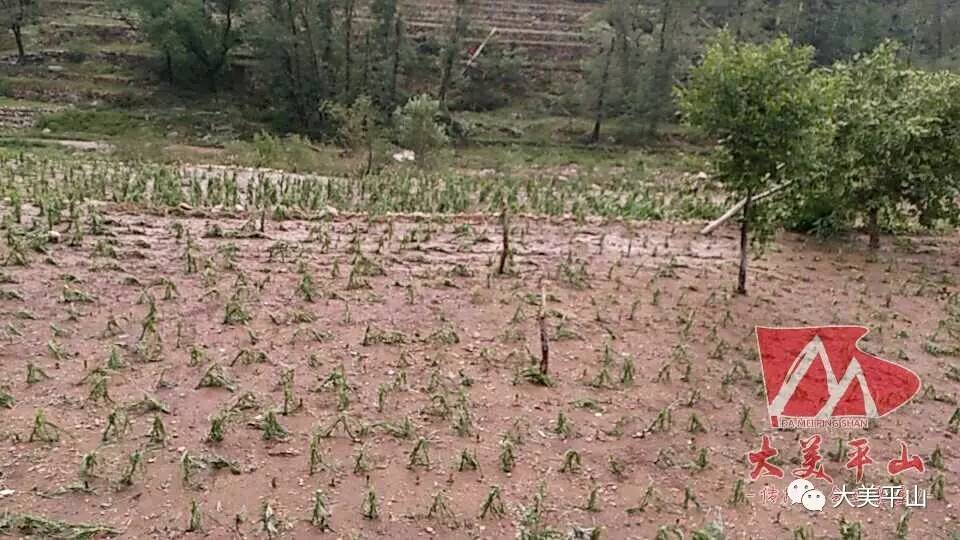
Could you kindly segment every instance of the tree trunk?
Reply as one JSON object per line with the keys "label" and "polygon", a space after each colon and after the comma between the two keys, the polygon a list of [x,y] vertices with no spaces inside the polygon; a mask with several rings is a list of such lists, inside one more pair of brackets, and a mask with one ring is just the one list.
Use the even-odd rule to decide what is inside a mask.
{"label": "tree trunk", "polygon": [[398,77],[401,58],[401,51],[403,31],[402,19],[398,13],[395,19],[394,44],[393,58],[391,74],[389,99],[391,109],[397,105],[398,81]]}
{"label": "tree trunk", "polygon": [[370,69],[371,42],[370,35],[368,31],[365,36],[364,55],[362,74],[362,88],[369,89]]}
{"label": "tree trunk", "polygon": [[366,135],[367,162],[364,177],[372,173],[373,165],[373,148],[374,144],[373,137],[373,128],[372,123],[373,121],[368,114],[364,119]]}
{"label": "tree trunk", "polygon": [[22,63],[25,58],[25,51],[22,36],[21,27],[19,21],[12,24],[11,28],[15,38],[18,54],[18,63]]}
{"label": "tree trunk", "polygon": [[603,71],[601,77],[600,87],[598,90],[598,96],[596,106],[596,113],[595,122],[590,139],[591,144],[599,142],[601,126],[604,118],[605,94],[608,84],[610,63],[615,44],[615,37],[611,39],[609,48],[606,55]]}
{"label": "tree trunk", "polygon": [[351,90],[352,58],[351,53],[353,45],[352,42],[353,37],[352,28],[354,12],[354,0],[347,0],[345,6],[344,49],[344,97],[351,102]]}
{"label": "tree trunk", "polygon": [[944,52],[944,32],[943,28],[944,10],[944,0],[936,0],[936,12],[934,16],[934,30],[936,42],[937,59],[943,58]]}
{"label": "tree trunk", "polygon": [[880,245],[879,209],[880,208],[874,208],[869,211],[868,218],[869,247],[871,250],[875,250],[879,249]]}
{"label": "tree trunk", "polygon": [[738,277],[738,284],[737,293],[743,295],[747,294],[746,284],[749,242],[749,226],[751,218],[752,192],[748,191],[745,204],[743,210],[743,215],[740,232],[740,263]]}
{"label": "tree trunk", "polygon": [[166,78],[168,82],[171,86],[175,85],[175,78],[173,67],[173,63],[172,56],[171,52],[167,49],[164,50],[165,62]]}
{"label": "tree trunk", "polygon": [[740,41],[742,36],[742,32],[744,13],[744,0],[737,0],[737,17],[735,35],[737,40]]}
{"label": "tree trunk", "polygon": [[662,56],[666,49],[666,31],[668,23],[670,19],[671,11],[671,0],[664,0],[662,7],[662,17],[661,21],[658,52]]}

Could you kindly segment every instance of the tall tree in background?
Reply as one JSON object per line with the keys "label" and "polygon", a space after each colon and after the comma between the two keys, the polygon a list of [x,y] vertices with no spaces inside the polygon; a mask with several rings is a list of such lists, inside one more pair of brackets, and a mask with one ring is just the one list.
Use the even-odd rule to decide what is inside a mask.
{"label": "tall tree in background", "polygon": [[611,61],[615,48],[616,38],[612,36],[606,50],[602,55],[603,61],[603,66],[600,75],[599,85],[596,89],[596,101],[594,107],[594,125],[589,139],[591,143],[595,143],[599,142],[602,124],[606,116],[607,96],[609,90]]}
{"label": "tall tree in background", "polygon": [[454,19],[450,28],[448,40],[443,51],[441,80],[438,92],[438,99],[441,108],[446,109],[447,95],[453,83],[457,60],[461,53],[463,39],[465,38],[469,25],[469,21],[467,0],[455,0],[455,12]]}
{"label": "tall tree in background", "polygon": [[582,83],[581,97],[584,107],[595,121],[588,141],[595,143],[599,141],[603,123],[608,117],[623,114],[626,110],[629,97],[637,92],[637,80],[643,59],[639,53],[641,40],[648,39],[654,29],[653,22],[644,15],[639,4],[628,0],[611,0],[600,12],[595,22],[589,29],[589,34],[599,50],[584,62],[585,77]]}
{"label": "tall tree in background", "polygon": [[371,33],[372,48],[367,53],[371,55],[369,67],[371,71],[372,81],[378,81],[379,88],[372,92],[381,110],[388,111],[392,110],[399,102],[398,89],[401,58],[401,50],[403,46],[402,23],[397,0],[374,0],[371,6],[371,11],[374,17],[374,23]]}
{"label": "tall tree in background", "polygon": [[648,48],[646,66],[646,77],[639,89],[639,94],[632,99],[632,107],[634,115],[640,122],[643,132],[648,135],[655,134],[660,124],[671,117],[674,112],[672,94],[679,55],[678,44],[680,37],[680,21],[688,17],[690,0],[661,0],[657,27],[656,46]]}
{"label": "tall tree in background", "polygon": [[220,77],[229,65],[231,54],[238,43],[241,31],[240,24],[245,6],[241,0],[128,0],[123,3],[124,10],[130,13],[133,25],[142,28],[147,37],[156,48],[163,52],[168,76],[172,77],[175,56],[180,54],[189,60],[191,69],[197,70],[211,91],[216,91]]}
{"label": "tall tree in background", "polygon": [[342,71],[342,78],[344,82],[343,96],[345,100],[353,100],[352,83],[353,61],[352,52],[354,46],[353,39],[353,26],[355,10],[355,0],[344,0],[343,11],[343,43],[344,59]]}
{"label": "tall tree in background", "polygon": [[730,194],[745,201],[740,233],[740,264],[737,291],[746,295],[747,253],[752,229],[755,241],[766,239],[772,231],[773,204],[757,205],[752,198],[776,185],[803,177],[811,166],[817,143],[823,112],[821,94],[811,70],[814,52],[810,47],[794,47],[788,39],[781,38],[764,45],[741,43],[724,31],[708,48],[702,64],[692,69],[688,86],[678,92],[680,106],[687,122],[718,140],[719,148],[715,163],[718,178]]}
{"label": "tall tree in background", "polygon": [[0,23],[10,29],[14,37],[18,54],[18,62],[22,63],[25,57],[25,48],[23,40],[22,31],[23,26],[31,23],[36,20],[37,14],[37,4],[35,0],[0,0]]}

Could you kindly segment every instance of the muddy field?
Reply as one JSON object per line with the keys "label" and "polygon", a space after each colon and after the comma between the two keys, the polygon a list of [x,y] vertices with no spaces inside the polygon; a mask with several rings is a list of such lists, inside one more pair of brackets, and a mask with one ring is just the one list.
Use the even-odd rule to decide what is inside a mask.
{"label": "muddy field", "polygon": [[[339,217],[324,222],[268,221],[260,234],[258,220],[146,216],[113,208],[79,235],[66,231],[56,241],[16,255],[1,247],[0,290],[0,379],[9,407],[0,409],[0,529],[14,536],[77,533],[76,523],[104,525],[125,538],[244,537],[415,538],[588,538],[595,527],[602,538],[714,538],[705,527],[721,522],[727,538],[837,538],[859,521],[865,538],[957,538],[960,533],[957,427],[960,243],[956,238],[903,238],[870,257],[856,238],[828,245],[784,234],[752,266],[749,297],[733,295],[738,247],[732,229],[702,238],[693,224],[600,224],[512,219],[506,274],[499,275],[502,228],[496,216],[437,219]],[[921,396],[864,432],[825,433],[824,466],[838,484],[855,484],[835,451],[838,441],[867,436],[877,464],[867,469],[864,484],[892,482],[882,464],[899,454],[898,438],[926,460],[925,473],[905,472],[897,481],[929,490],[927,508],[827,508],[819,515],[756,495],[767,483],[784,490],[800,460],[800,431],[769,430],[753,326],[795,326],[859,323],[872,329],[862,348],[915,369],[923,382]],[[787,479],[750,482],[746,452],[758,449],[764,432],[780,451]],[[541,311],[549,343],[549,381],[539,377]],[[24,514],[62,522],[31,522]]]}

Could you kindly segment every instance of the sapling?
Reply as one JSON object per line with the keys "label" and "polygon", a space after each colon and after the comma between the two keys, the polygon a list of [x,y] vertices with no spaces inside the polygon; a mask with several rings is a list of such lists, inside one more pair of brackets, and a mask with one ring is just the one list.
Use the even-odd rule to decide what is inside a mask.
{"label": "sapling", "polygon": [[910,511],[908,510],[904,512],[898,520],[896,528],[895,535],[898,540],[905,540],[908,538]]}
{"label": "sapling", "polygon": [[503,472],[508,473],[512,471],[515,465],[516,459],[514,443],[509,438],[504,438],[500,443],[501,448],[500,459],[500,468]]}
{"label": "sapling", "polygon": [[304,273],[301,278],[300,282],[298,284],[296,291],[298,295],[308,302],[313,302],[318,295],[317,292],[317,287],[311,274],[309,273]]}
{"label": "sapling", "polygon": [[51,377],[48,375],[40,368],[31,362],[27,366],[27,373],[26,380],[27,384],[35,384],[45,380],[49,380]]}
{"label": "sapling", "polygon": [[609,372],[607,363],[605,362],[602,366],[600,371],[588,384],[594,388],[603,389],[608,389],[613,387],[614,385],[613,379]]}
{"label": "sapling", "polygon": [[629,357],[624,359],[622,367],[620,379],[620,383],[625,386],[628,386],[633,384],[635,377],[635,365],[633,359]]}
{"label": "sapling", "polygon": [[289,369],[282,374],[280,383],[283,391],[284,399],[282,414],[286,416],[295,412],[303,407],[303,399],[297,400],[294,394],[294,369]]}
{"label": "sapling", "polygon": [[931,456],[930,462],[932,467],[936,469],[943,470],[945,469],[945,465],[943,457],[943,453],[941,448],[939,444],[938,444],[935,449]]}
{"label": "sapling", "polygon": [[863,536],[863,525],[859,522],[848,522],[843,518],[841,518],[840,525],[840,536],[841,540],[862,540]]}
{"label": "sapling", "polygon": [[564,437],[570,436],[573,430],[572,424],[570,422],[564,414],[563,411],[560,411],[553,429],[553,432]]}
{"label": "sapling", "polygon": [[458,471],[462,472],[467,471],[474,471],[479,469],[479,465],[475,453],[471,453],[466,449],[464,449],[461,454],[458,467]]}
{"label": "sapling", "polygon": [[622,480],[626,477],[626,464],[618,458],[611,456],[608,462],[608,466],[612,474],[619,479]]}
{"label": "sapling", "polygon": [[108,378],[104,376],[100,375],[93,380],[88,397],[89,402],[97,403],[98,402],[113,403],[113,400],[110,398],[108,388]]}
{"label": "sapling", "polygon": [[364,475],[371,469],[371,465],[366,455],[366,450],[365,446],[361,446],[357,454],[354,459],[354,466],[353,473],[357,475]]}
{"label": "sapling", "polygon": [[106,364],[108,369],[116,371],[125,368],[126,364],[123,359],[119,350],[115,345],[112,348]]}
{"label": "sapling", "polygon": [[223,441],[225,426],[230,416],[225,412],[221,412],[212,417],[210,428],[207,436],[206,441],[212,443],[218,443]]}
{"label": "sapling", "polygon": [[228,376],[224,368],[219,363],[213,363],[206,371],[198,383],[197,388],[224,388],[231,392],[235,391],[235,384],[232,379]]}
{"label": "sapling", "polygon": [[123,438],[129,426],[130,422],[126,414],[122,408],[116,408],[108,415],[106,425],[101,440],[105,443],[115,440],[119,440]]}
{"label": "sapling", "polygon": [[742,478],[737,480],[734,486],[733,492],[730,503],[735,506],[740,505],[746,504],[747,501],[744,489],[744,482]]}
{"label": "sapling", "polygon": [[154,416],[150,433],[147,435],[151,443],[157,445],[164,445],[166,438],[166,432],[165,427],[160,416]]}
{"label": "sapling", "polygon": [[379,509],[377,496],[375,492],[372,488],[369,488],[363,500],[361,507],[361,515],[366,519],[371,520],[375,520],[379,518]]}
{"label": "sapling", "polygon": [[670,407],[666,407],[660,411],[648,430],[648,431],[653,432],[661,431],[660,432],[669,430],[672,424],[672,419]]}
{"label": "sapling", "polygon": [[454,426],[454,430],[459,436],[464,437],[471,435],[472,431],[472,422],[470,413],[466,406],[461,405],[458,410]]}
{"label": "sapling", "polygon": [[960,408],[957,408],[954,412],[950,419],[948,423],[948,430],[952,433],[957,435],[960,430]]}
{"label": "sapling", "polygon": [[14,407],[15,403],[15,399],[10,392],[9,387],[5,386],[0,386],[0,407],[10,409]]}
{"label": "sapling", "polygon": [[688,430],[689,433],[697,434],[698,433],[706,433],[707,431],[703,424],[695,413],[691,415]]}
{"label": "sapling", "polygon": [[435,495],[427,514],[428,519],[438,518],[444,520],[455,520],[455,515],[449,507],[449,501],[444,491],[440,490]]}
{"label": "sapling", "polygon": [[320,445],[320,441],[321,437],[319,433],[314,433],[311,437],[309,451],[309,473],[311,476],[315,474],[320,467],[324,464],[322,452]]}
{"label": "sapling", "polygon": [[198,487],[194,481],[194,476],[196,472],[206,468],[205,462],[191,455],[188,450],[184,450],[181,456],[180,463],[181,479],[184,485],[190,487]]}
{"label": "sapling", "polygon": [[49,442],[55,442],[59,440],[61,429],[55,425],[46,420],[43,409],[38,409],[34,421],[33,429],[29,437],[28,442],[38,441]]}
{"label": "sapling", "polygon": [[100,462],[96,451],[92,451],[82,456],[80,469],[78,475],[85,488],[88,486],[90,481],[96,477],[95,471]]}
{"label": "sapling", "polygon": [[351,440],[351,441],[356,442],[360,440],[359,437],[365,433],[366,429],[363,425],[350,426],[354,422],[345,414],[340,414],[331,424],[319,432],[321,437],[326,438],[330,438],[338,426],[343,428],[344,431]]}
{"label": "sapling", "polygon": [[137,412],[143,414],[159,412],[165,414],[170,414],[170,409],[166,404],[151,396],[145,394],[142,400],[126,407],[129,412]]}
{"label": "sapling", "polygon": [[279,517],[273,508],[270,501],[264,501],[261,510],[260,524],[267,537],[271,539],[280,535],[280,531],[282,527]]}
{"label": "sapling", "polygon": [[498,486],[493,486],[489,492],[481,508],[480,519],[484,519],[488,513],[501,518],[505,512],[505,508],[501,498],[501,488]]}
{"label": "sapling", "polygon": [[196,500],[192,500],[190,508],[190,518],[188,527],[185,531],[190,532],[199,532],[203,530],[202,523],[202,513],[199,505]]}
{"label": "sapling", "polygon": [[386,431],[396,438],[405,439],[410,439],[415,433],[416,429],[408,417],[404,417],[403,421],[395,424],[387,422],[384,422],[382,425]]}
{"label": "sapling", "polygon": [[244,324],[252,320],[251,316],[245,309],[241,295],[242,289],[237,289],[228,301],[225,307],[225,311],[224,324],[231,325]]}
{"label": "sapling", "polygon": [[560,472],[566,473],[567,472],[572,472],[574,473],[579,471],[581,467],[581,456],[576,450],[570,449],[565,452],[563,459],[563,464],[560,469]]}
{"label": "sapling", "polygon": [[594,487],[590,492],[588,496],[588,500],[586,504],[582,509],[589,512],[600,512],[600,497],[599,495],[600,487]]}
{"label": "sapling", "polygon": [[271,410],[266,415],[262,423],[263,439],[269,441],[285,440],[289,434],[287,430],[279,423],[275,412]]}
{"label": "sapling", "polygon": [[940,501],[944,500],[945,482],[945,477],[943,473],[939,473],[935,476],[931,486],[931,494],[934,498],[936,500]]}
{"label": "sapling", "polygon": [[745,405],[741,405],[740,416],[740,420],[739,424],[741,432],[746,431],[751,433],[755,435],[757,431],[752,422],[751,417],[751,409]]}
{"label": "sapling", "polygon": [[702,508],[700,504],[690,487],[686,486],[684,490],[684,497],[683,506],[684,510],[688,509],[690,503],[693,503],[698,509]]}
{"label": "sapling", "polygon": [[708,459],[707,448],[701,448],[698,454],[693,463],[694,469],[701,470],[705,469],[708,465]]}
{"label": "sapling", "polygon": [[407,467],[411,469],[417,466],[422,466],[428,468],[430,467],[430,462],[428,452],[428,443],[425,438],[421,437],[417,441],[409,456],[409,459]]}
{"label": "sapling", "polygon": [[145,466],[144,464],[142,450],[138,449],[128,455],[128,464],[119,482],[124,486],[129,486],[133,485],[133,476],[139,471],[143,474],[145,474]]}
{"label": "sapling", "polygon": [[314,497],[314,504],[311,519],[311,523],[314,527],[318,528],[320,532],[333,531],[330,522],[331,515],[321,490],[316,490]]}

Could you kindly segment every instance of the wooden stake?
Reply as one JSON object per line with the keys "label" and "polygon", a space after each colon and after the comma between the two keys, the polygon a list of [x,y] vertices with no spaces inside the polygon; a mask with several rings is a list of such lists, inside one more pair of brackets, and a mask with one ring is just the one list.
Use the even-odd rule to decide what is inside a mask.
{"label": "wooden stake", "polygon": [[506,266],[509,255],[509,224],[506,201],[505,200],[501,216],[502,236],[502,250],[498,270],[498,275],[503,275],[506,270]]}
{"label": "wooden stake", "polygon": [[545,287],[541,286],[541,301],[538,319],[541,343],[541,348],[540,373],[545,376],[548,375],[549,363],[549,345],[546,321],[546,300]]}

